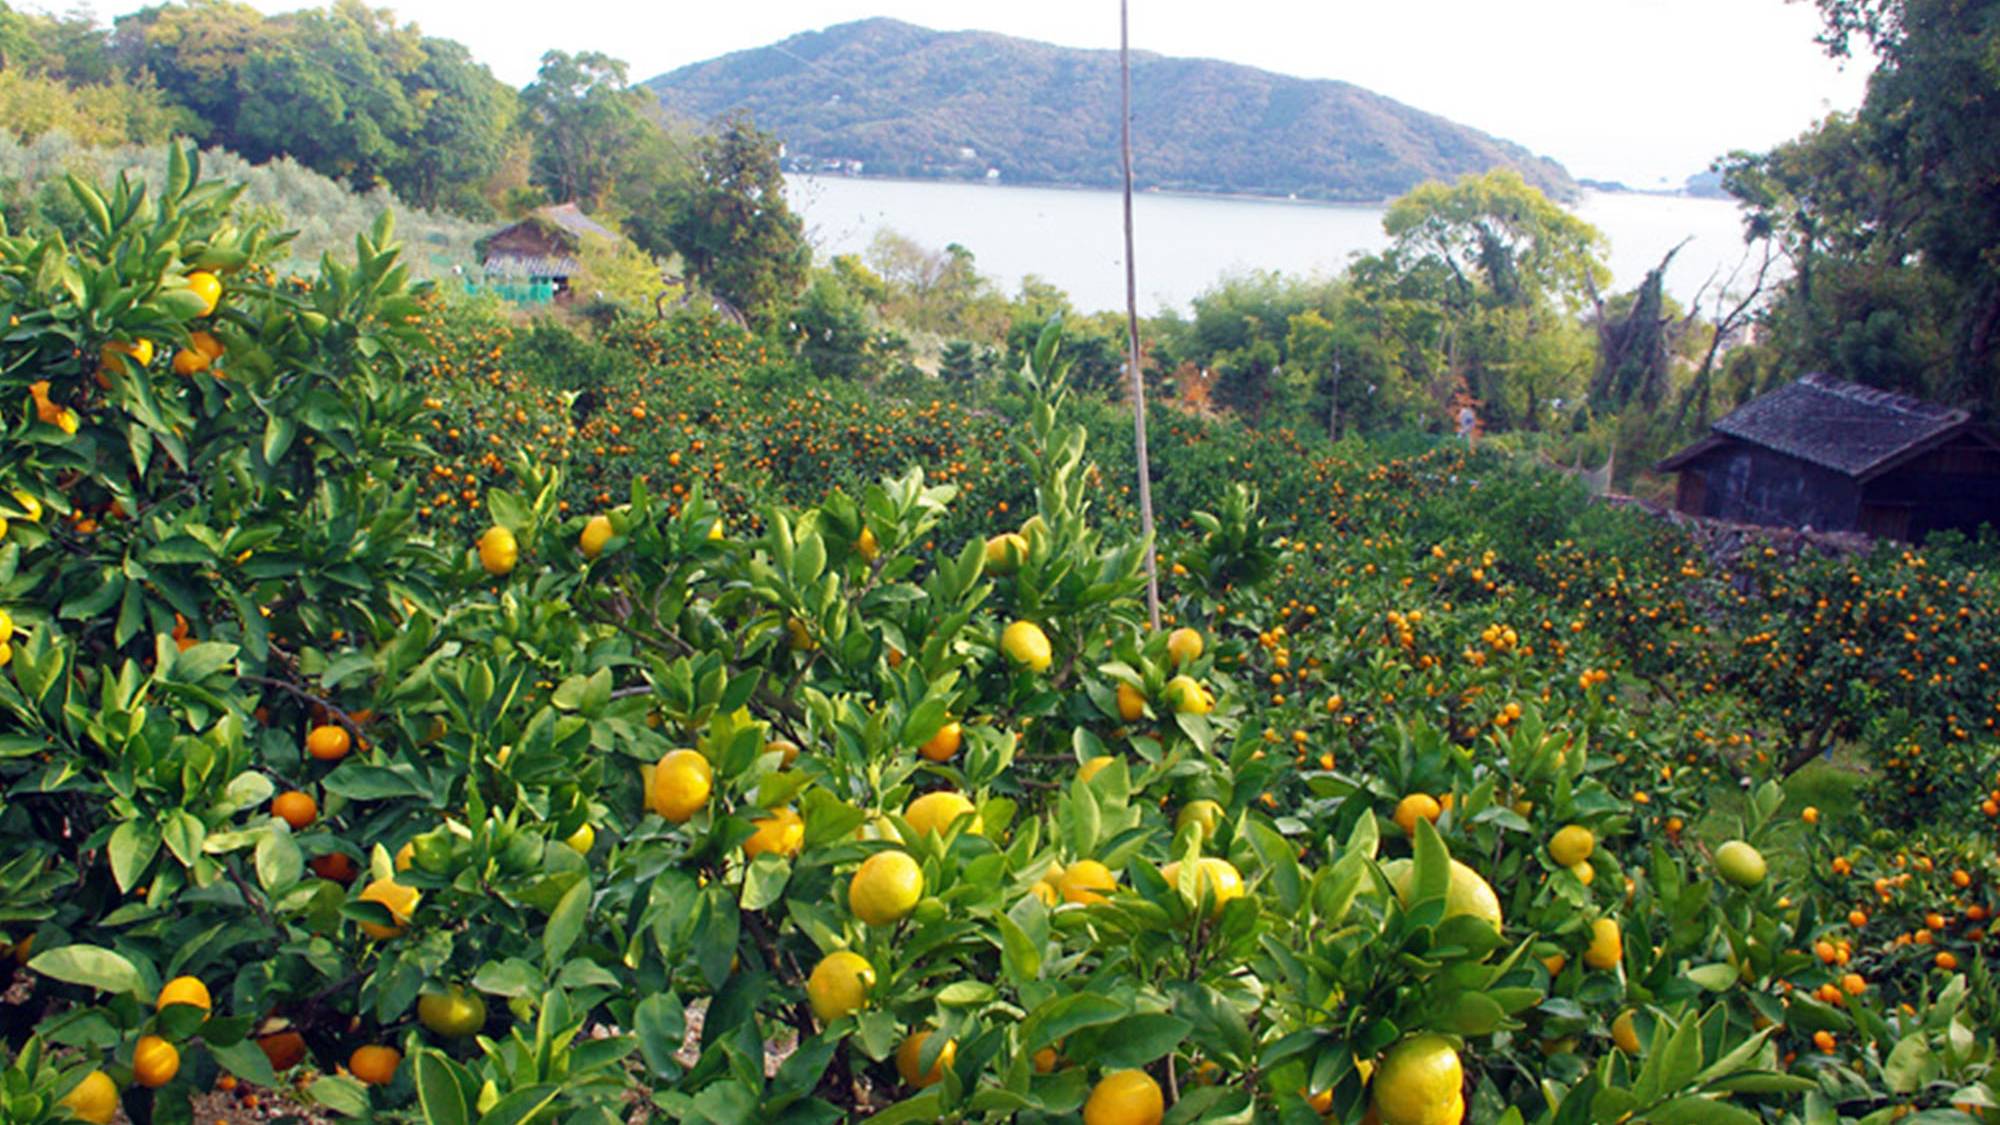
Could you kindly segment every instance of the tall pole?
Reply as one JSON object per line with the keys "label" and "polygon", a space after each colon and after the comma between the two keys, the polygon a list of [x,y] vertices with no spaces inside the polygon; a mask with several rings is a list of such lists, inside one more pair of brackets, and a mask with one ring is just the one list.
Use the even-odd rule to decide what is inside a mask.
{"label": "tall pole", "polygon": [[1122,137],[1124,248],[1127,306],[1127,357],[1135,432],[1135,458],[1137,465],[1142,532],[1147,542],[1145,561],[1149,621],[1156,632],[1161,625],[1154,519],[1150,481],[1145,395],[1140,360],[1136,292],[1136,271],[1134,257],[1132,115],[1129,45],[1128,0],[1120,0],[1121,133]]}

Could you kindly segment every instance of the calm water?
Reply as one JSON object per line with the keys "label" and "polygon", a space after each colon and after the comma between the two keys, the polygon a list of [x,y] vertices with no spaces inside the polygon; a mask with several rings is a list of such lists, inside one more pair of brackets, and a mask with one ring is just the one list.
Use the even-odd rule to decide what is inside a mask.
{"label": "calm water", "polygon": [[[789,177],[789,191],[821,255],[864,251],[876,230],[889,227],[933,249],[956,241],[974,252],[979,268],[1012,292],[1024,274],[1037,273],[1068,291],[1084,310],[1123,307],[1121,198],[1116,192],[830,177]],[[1141,312],[1183,306],[1226,273],[1269,268],[1296,275],[1335,274],[1356,253],[1373,252],[1387,244],[1380,222],[1385,207],[1143,194],[1136,200],[1135,225]],[[1669,247],[1691,236],[1668,274],[1669,292],[1687,302],[1719,268],[1725,277],[1743,255],[1737,209],[1729,202],[1626,194],[1587,193],[1574,210],[1605,233],[1611,243],[1609,261],[1619,289],[1636,285]]]}

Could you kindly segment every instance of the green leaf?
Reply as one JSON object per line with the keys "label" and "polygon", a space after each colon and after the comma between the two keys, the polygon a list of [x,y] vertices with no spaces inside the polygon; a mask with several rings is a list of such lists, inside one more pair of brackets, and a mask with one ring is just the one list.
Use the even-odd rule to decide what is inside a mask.
{"label": "green leaf", "polygon": [[1142,1013],[1125,1017],[1105,1034],[1105,1043],[1094,1059],[1103,1068],[1140,1067],[1150,1063],[1174,1050],[1192,1031],[1192,1023],[1175,1016],[1157,1013]]}
{"label": "green leaf", "polygon": [[561,1093],[561,1086],[551,1083],[543,1083],[516,1090],[504,1097],[480,1117],[480,1125],[520,1125],[534,1117]]}
{"label": "green leaf", "polygon": [[1057,1043],[1080,1029],[1116,1022],[1127,1014],[1129,1006],[1109,997],[1094,993],[1072,993],[1048,1002],[1031,1014],[1027,1022],[1031,1030],[1023,1036],[1030,1051]]}
{"label": "green leaf", "polygon": [[219,1046],[212,1042],[208,1043],[209,1050],[215,1058],[227,1071],[252,1084],[268,1087],[277,1085],[277,1081],[268,1057],[252,1040],[242,1039],[227,1046]]}
{"label": "green leaf", "polygon": [[323,1076],[315,1081],[305,1092],[308,1100],[348,1117],[367,1118],[372,1116],[366,1086],[354,1078],[345,1076]]}
{"label": "green leaf", "polygon": [[128,892],[137,885],[160,847],[161,839],[157,828],[136,820],[129,820],[120,824],[114,831],[109,842],[109,853],[113,876],[122,892]]}
{"label": "green leaf", "polygon": [[273,822],[273,826],[261,835],[255,850],[255,865],[259,883],[268,891],[275,893],[296,884],[303,875],[304,863],[302,855],[288,828]]}
{"label": "green leaf", "polygon": [[552,972],[559,966],[571,947],[580,936],[587,918],[593,891],[590,881],[586,878],[579,881],[566,892],[552,913],[543,934],[544,967]]}
{"label": "green leaf", "polygon": [[1910,1094],[1939,1077],[1942,1069],[1930,1049],[1922,1031],[1903,1037],[1891,1050],[1882,1067],[1883,1078],[1891,1091],[1900,1094]]}
{"label": "green leaf", "polygon": [[1712,963],[1694,967],[1687,972],[1688,979],[1699,986],[1711,992],[1719,992],[1726,991],[1738,981],[1738,970],[1726,963]]}
{"label": "green leaf", "polygon": [[119,994],[137,991],[141,982],[140,972],[127,958],[111,950],[89,944],[77,944],[50,950],[34,957],[27,966],[30,970],[63,982],[91,987],[110,993]]}
{"label": "green leaf", "polygon": [[453,1072],[458,1065],[434,1050],[418,1051],[414,1067],[414,1075],[419,1101],[425,1120],[431,1125],[469,1125],[468,1111],[461,1082]]}

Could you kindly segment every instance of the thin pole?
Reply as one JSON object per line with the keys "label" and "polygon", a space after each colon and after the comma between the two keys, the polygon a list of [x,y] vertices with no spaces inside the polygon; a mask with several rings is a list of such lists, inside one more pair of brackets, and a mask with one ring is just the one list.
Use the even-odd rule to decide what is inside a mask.
{"label": "thin pole", "polygon": [[1142,530],[1147,542],[1145,562],[1149,621],[1155,632],[1161,627],[1161,621],[1147,435],[1145,396],[1140,360],[1136,292],[1136,271],[1134,258],[1132,112],[1129,48],[1128,0],[1120,0],[1121,127],[1122,131],[1124,247],[1127,306],[1128,365],[1135,430],[1135,457],[1137,464]]}

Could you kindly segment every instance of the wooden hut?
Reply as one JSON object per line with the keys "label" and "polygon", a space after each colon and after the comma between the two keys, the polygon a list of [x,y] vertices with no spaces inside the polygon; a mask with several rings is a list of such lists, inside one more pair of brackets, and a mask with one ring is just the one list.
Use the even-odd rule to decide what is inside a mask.
{"label": "wooden hut", "polygon": [[616,241],[621,236],[590,219],[572,202],[540,208],[525,219],[488,236],[478,246],[488,285],[545,288],[556,302],[566,302],[570,296],[570,280],[580,271],[579,259],[585,234],[592,234]]}
{"label": "wooden hut", "polygon": [[1686,514],[1737,522],[1841,531],[1914,541],[1940,529],[1976,530],[1982,522],[2000,526],[2000,436],[1973,422],[1968,412],[1811,373],[1793,383],[1752,400],[1715,423],[1709,436],[1658,464],[1659,470],[1679,473],[1676,507]]}

